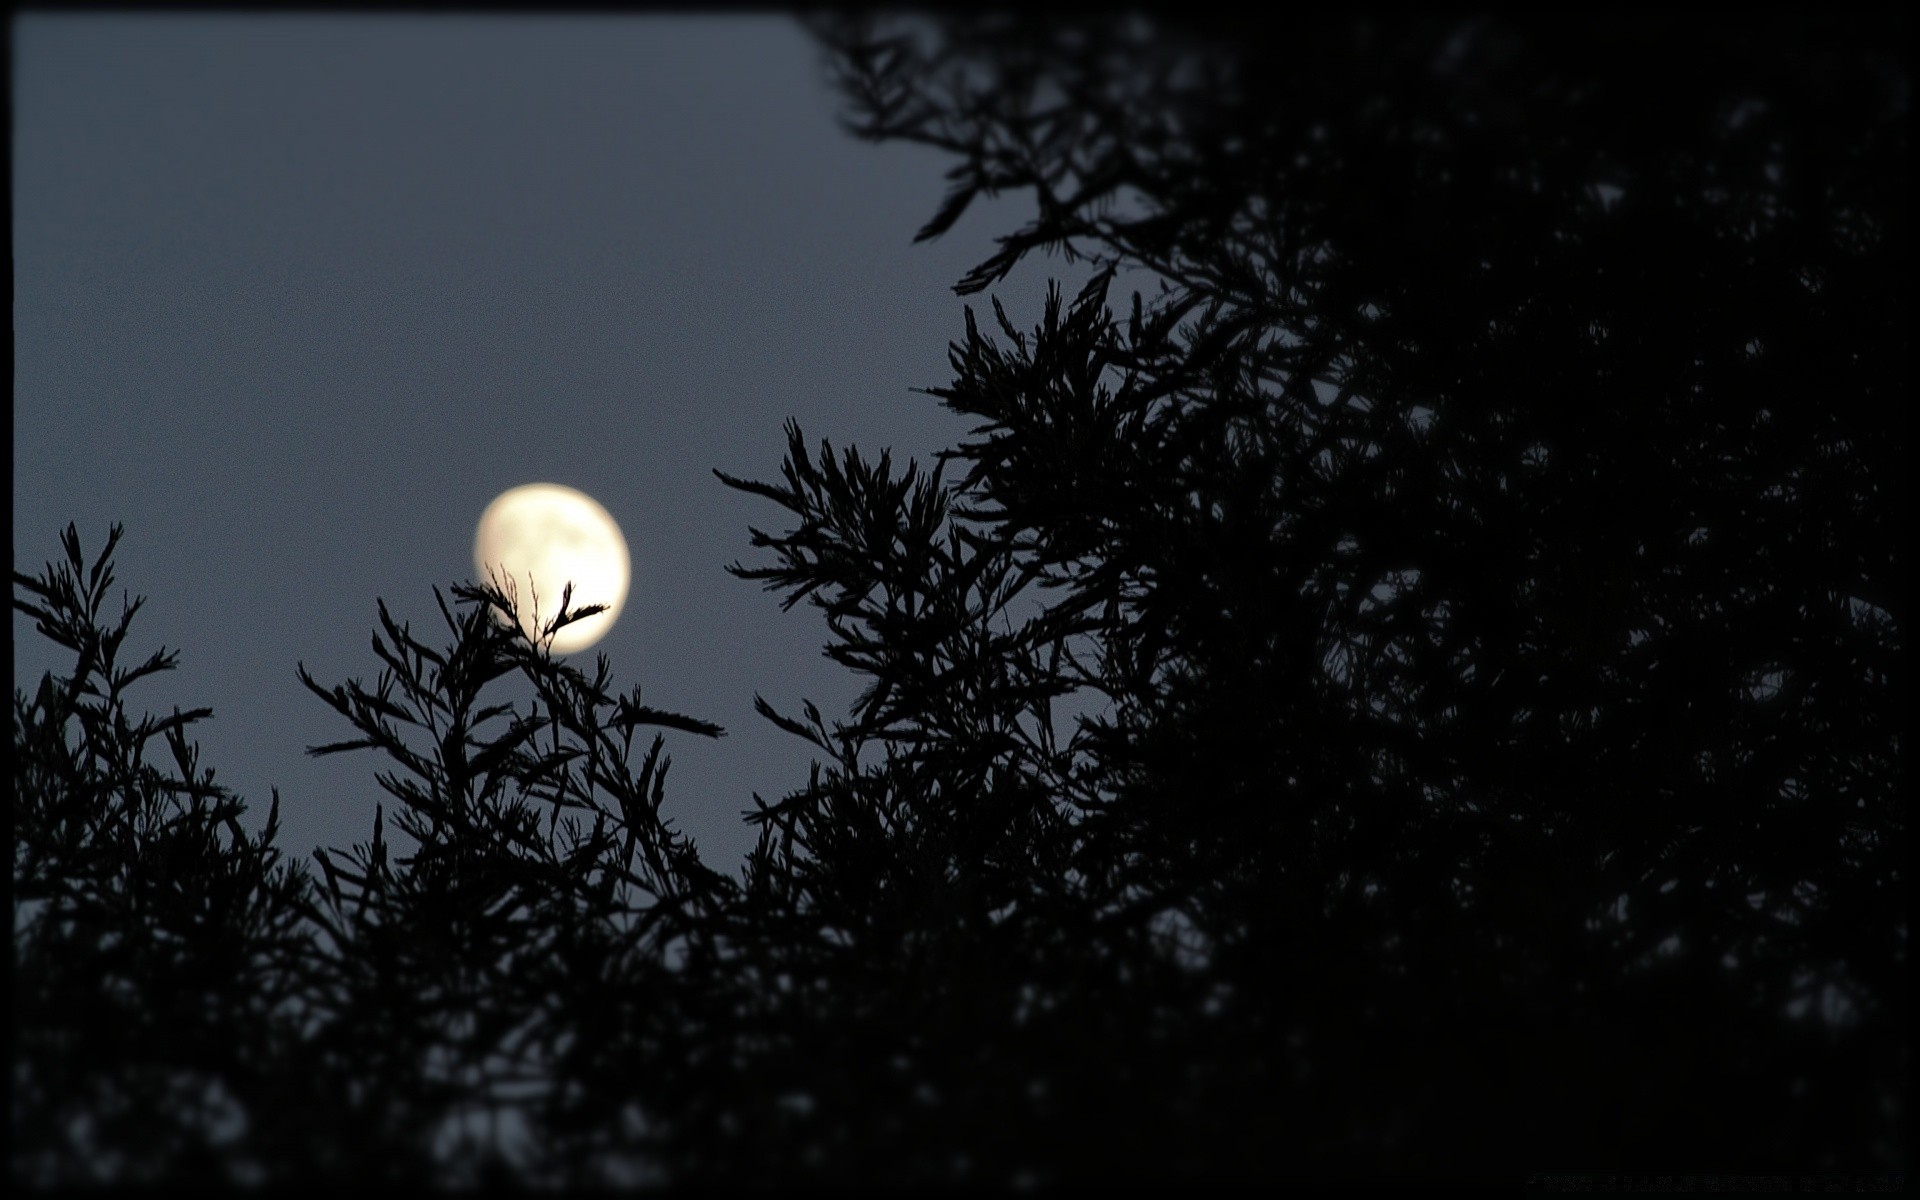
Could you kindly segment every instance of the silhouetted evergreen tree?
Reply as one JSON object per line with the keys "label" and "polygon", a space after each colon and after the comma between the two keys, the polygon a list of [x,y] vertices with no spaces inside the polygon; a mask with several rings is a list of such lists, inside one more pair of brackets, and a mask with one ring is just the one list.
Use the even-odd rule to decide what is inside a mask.
{"label": "silhouetted evergreen tree", "polygon": [[127,691],[142,679],[173,668],[176,656],[162,648],[136,663],[121,653],[140,600],[124,602],[117,621],[108,610],[117,525],[90,570],[72,525],[61,539],[66,558],[33,578],[15,571],[15,607],[35,618],[39,633],[75,653],[71,675],[46,675],[32,695],[16,689],[13,706],[13,1039],[10,1145],[15,1183],[66,1184],[95,1180],[205,1182],[258,1177],[263,1159],[283,1161],[302,1132],[280,1103],[281,1068],[297,1035],[310,935],[299,914],[305,877],[275,849],[278,797],[263,833],[250,838],[238,823],[243,803],[202,767],[185,731],[210,710],[139,716],[127,707]]}
{"label": "silhouetted evergreen tree", "polygon": [[[1907,74],[1899,19],[1306,19],[1264,29],[1233,20],[823,22],[861,135],[933,145],[955,156],[950,197],[920,236],[946,231],[976,195],[1029,189],[1036,215],[957,288],[981,292],[1036,248],[1085,257],[1094,276],[1072,305],[1053,293],[1037,330],[966,328],[942,401],[979,421],[954,488],[792,442],[782,487],[745,483],[799,517],[769,566],[739,572],[825,608],[839,660],[874,679],[848,724],[811,733],[835,757],[813,786],[763,813],[780,853],[756,861],[758,887],[842,937],[778,946],[801,983],[863,1013],[830,1029],[870,1047],[833,1059],[839,1079],[872,1073],[806,1118],[864,1168],[1049,1173],[1276,1175],[1493,1171],[1606,1163],[1653,1169],[1785,1169],[1903,1163],[1906,1082],[1904,820],[1897,798],[1902,712]],[[1048,702],[1079,684],[1107,703],[1064,747],[1049,737]],[[1119,268],[1156,273],[1161,295],[1111,313],[1105,294]],[[1007,583],[1054,589],[1038,614],[1001,623]]]}
{"label": "silhouetted evergreen tree", "polygon": [[[109,1149],[112,1177],[680,1183],[1150,1182],[1605,1171],[1905,1170],[1908,1043],[1900,740],[1903,724],[1907,23],[1890,15],[1735,19],[1299,18],[1274,28],[1199,14],[1060,22],[1043,18],[819,20],[858,134],[933,144],[954,156],[953,191],[921,236],[947,231],[977,195],[1030,189],[1034,216],[959,285],[980,293],[1037,249],[1089,262],[1075,299],[1051,285],[1036,328],[968,319],[939,399],[978,424],[931,472],[789,436],[778,480],[721,479],[776,503],[789,527],[751,536],[770,559],[734,572],[825,613],[830,655],[869,683],[845,717],[760,711],[820,751],[807,783],[752,814],[762,836],[738,880],[712,873],[662,820],[663,740],[633,763],[635,728],[718,729],[643,706],[495,620],[512,598],[461,586],[436,649],[382,611],[376,684],[307,685],[356,730],[320,753],[372,748],[393,762],[373,840],[301,874],[232,824],[236,800],[195,774],[185,723],[121,716],[117,631],[98,622],[106,559],[83,579],[78,545],[15,600],[81,656],[73,676],[15,696],[15,1180],[79,1178]],[[1158,293],[1108,307],[1115,280],[1141,268]],[[233,1096],[235,1134],[182,1096]],[[141,746],[164,735],[177,769],[146,766]]]}
{"label": "silhouetted evergreen tree", "polygon": [[[319,875],[279,864],[277,814],[251,839],[238,824],[242,803],[201,770],[183,730],[209,710],[133,719],[124,692],[142,677],[174,666],[166,651],[131,669],[117,665],[137,600],[115,625],[101,622],[118,528],[90,573],[70,526],[66,563],[15,580],[15,604],[78,658],[71,676],[46,675],[32,701],[16,690],[14,720],[15,1066],[12,1175],[16,1183],[128,1182],[398,1184],[613,1181],[661,1172],[642,1113],[678,1111],[687,1086],[670,944],[734,889],[659,818],[668,763],[660,735],[634,764],[634,733],[645,725],[715,736],[719,728],[610,693],[604,657],[592,676],[550,657],[551,631],[599,609],[562,610],[537,643],[492,615],[514,609],[499,591],[456,587],[461,613],[439,605],[453,641],[436,650],[380,606],[379,679],[324,688],[301,667],[300,679],[353,725],[358,737],[313,749],[315,754],[377,748],[394,764],[377,779],[398,804],[393,843],[381,808],[369,843],[315,855]],[[629,1044],[655,1052],[636,1075],[618,1057]],[[146,746],[161,738],[173,762],[149,762]]]}
{"label": "silhouetted evergreen tree", "polygon": [[[463,612],[439,606],[452,642],[436,650],[381,608],[374,650],[385,666],[376,683],[323,687],[301,667],[301,681],[356,728],[357,738],[312,749],[315,754],[377,749],[399,765],[378,780],[398,805],[394,822],[414,851],[402,857],[389,848],[378,813],[372,842],[343,857],[319,852],[325,891],[314,918],[325,930],[319,1028],[313,1038],[368,1131],[368,1154],[345,1165],[354,1177],[392,1175],[404,1168],[426,1181],[483,1183],[498,1179],[564,1182],[602,1174],[611,1158],[640,1155],[647,1137],[615,1136],[627,1104],[647,1113],[676,1077],[653,1062],[607,1090],[625,1038],[650,1046],[672,1043],[682,1016],[669,988],[669,943],[702,923],[729,887],[659,815],[668,763],[660,734],[635,765],[633,740],[642,725],[719,736],[719,726],[645,706],[638,691],[614,695],[604,655],[591,676],[550,656],[551,632],[603,608],[562,609],[537,642],[510,623],[513,602],[497,590],[455,587]],[[503,676],[532,695],[501,695]]]}

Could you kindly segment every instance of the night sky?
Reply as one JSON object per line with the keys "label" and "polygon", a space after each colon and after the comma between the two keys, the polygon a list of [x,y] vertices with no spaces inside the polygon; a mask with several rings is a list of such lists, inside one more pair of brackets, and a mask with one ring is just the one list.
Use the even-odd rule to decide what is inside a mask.
{"label": "night sky", "polygon": [[[941,155],[847,136],[817,47],[792,18],[33,14],[14,19],[14,569],[36,574],[74,521],[90,559],[120,521],[119,585],[148,597],[124,653],[177,648],[181,667],[130,692],[136,711],[211,705],[216,715],[196,728],[204,761],[264,819],[272,787],[281,790],[284,847],[295,856],[368,839],[385,759],[368,751],[314,760],[303,750],[352,731],[296,681],[296,661],[326,684],[375,678],[376,596],[433,645],[446,640],[431,589],[470,578],[474,523],[492,496],[526,481],[560,482],[595,496],[623,526],[634,560],[634,586],[617,627],[577,663],[607,653],[619,691],[640,683],[647,703],[725,725],[721,741],[671,734],[667,810],[717,868],[732,869],[753,839],[739,814],[804,783],[810,748],[753,713],[755,691],[790,712],[804,696],[840,713],[861,683],[823,657],[824,622],[725,572],[731,561],[758,562],[747,528],[787,529],[787,514],[712,477],[775,477],[790,415],[817,439],[926,459],[967,427],[915,388],[945,384],[947,343],[964,330],[955,282],[1011,221],[1006,208],[983,204],[941,241],[911,244],[943,192]],[[15,687],[72,661],[14,615]],[[1037,262],[1000,289],[1023,321],[1057,263]]]}

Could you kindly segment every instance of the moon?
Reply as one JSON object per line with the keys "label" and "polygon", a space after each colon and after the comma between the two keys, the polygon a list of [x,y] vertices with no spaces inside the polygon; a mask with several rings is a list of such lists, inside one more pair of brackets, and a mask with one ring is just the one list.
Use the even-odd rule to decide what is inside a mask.
{"label": "moon", "polygon": [[557,614],[564,587],[573,584],[572,609],[604,603],[608,610],[565,626],[553,636],[551,648],[554,653],[571,654],[595,644],[612,628],[626,599],[630,581],[630,559],[623,533],[606,509],[583,492],[553,483],[532,483],[510,489],[492,500],[479,519],[474,546],[474,561],[482,583],[492,579],[516,599],[522,630],[533,638]]}

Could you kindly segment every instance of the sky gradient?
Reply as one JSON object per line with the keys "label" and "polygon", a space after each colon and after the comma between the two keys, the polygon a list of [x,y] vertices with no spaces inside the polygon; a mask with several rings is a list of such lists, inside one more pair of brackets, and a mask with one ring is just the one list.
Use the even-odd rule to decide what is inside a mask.
{"label": "sky gradient", "polygon": [[[473,527],[486,503],[509,486],[548,480],[587,491],[622,524],[634,560],[634,588],[604,651],[620,691],[640,683],[647,703],[725,725],[719,742],[670,733],[667,811],[720,869],[732,869],[753,841],[740,812],[805,783],[809,748],[752,712],[755,691],[788,712],[805,696],[840,713],[860,683],[822,656],[824,622],[724,572],[730,561],[756,562],[747,526],[786,529],[783,512],[712,477],[775,477],[790,415],[810,437],[922,460],[964,433],[965,422],[911,389],[947,383],[946,345],[964,329],[953,284],[1011,220],[1005,208],[982,204],[941,241],[911,244],[943,194],[942,157],[913,147],[864,145],[843,132],[818,48],[791,18],[28,14],[14,18],[14,569],[37,574],[72,520],[91,559],[120,521],[119,586],[147,597],[126,652],[178,649],[181,669],[135,688],[136,710],[211,705],[216,715],[196,728],[204,761],[263,818],[272,787],[281,791],[284,848],[295,856],[368,839],[385,759],[365,752],[311,760],[304,747],[349,736],[349,727],[296,681],[296,661],[326,684],[375,678],[376,596],[435,645],[445,640],[431,589],[470,578]],[[15,687],[72,662],[14,614]],[[1037,263],[1001,287],[1018,319],[1028,319],[1052,263]]]}

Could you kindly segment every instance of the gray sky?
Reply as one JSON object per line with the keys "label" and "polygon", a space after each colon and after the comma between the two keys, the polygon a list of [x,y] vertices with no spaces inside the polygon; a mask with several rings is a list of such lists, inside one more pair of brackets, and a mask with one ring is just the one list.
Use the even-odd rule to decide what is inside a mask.
{"label": "gray sky", "polygon": [[[946,344],[962,332],[962,302],[949,288],[1011,220],[1002,206],[978,207],[942,241],[910,244],[944,190],[941,155],[844,135],[816,47],[790,18],[33,14],[14,21],[14,567],[32,573],[59,554],[57,531],[75,521],[90,558],[120,521],[119,583],[148,598],[127,649],[178,648],[181,667],[132,693],[145,709],[210,704],[216,716],[197,728],[204,759],[263,816],[272,786],[281,789],[284,847],[296,856],[367,839],[385,760],[367,752],[310,760],[304,746],[348,737],[349,727],[296,682],[297,660],[325,683],[377,676],[375,598],[441,641],[431,588],[470,577],[473,527],[485,503],[507,487],[542,479],[586,490],[620,521],[634,557],[635,586],[604,650],[620,690],[640,682],[647,702],[724,724],[719,742],[671,733],[668,810],[716,866],[731,869],[753,840],[739,813],[805,782],[808,748],[752,713],[756,689],[787,712],[804,696],[840,713],[860,684],[821,655],[825,624],[722,570],[729,561],[759,562],[746,527],[786,528],[780,509],[723,487],[709,471],[773,478],[791,415],[810,437],[926,458],[964,433],[965,422],[910,388],[947,383]],[[15,685],[71,662],[14,615]],[[1051,262],[1023,268],[1003,289],[1016,316],[1033,313]]]}

